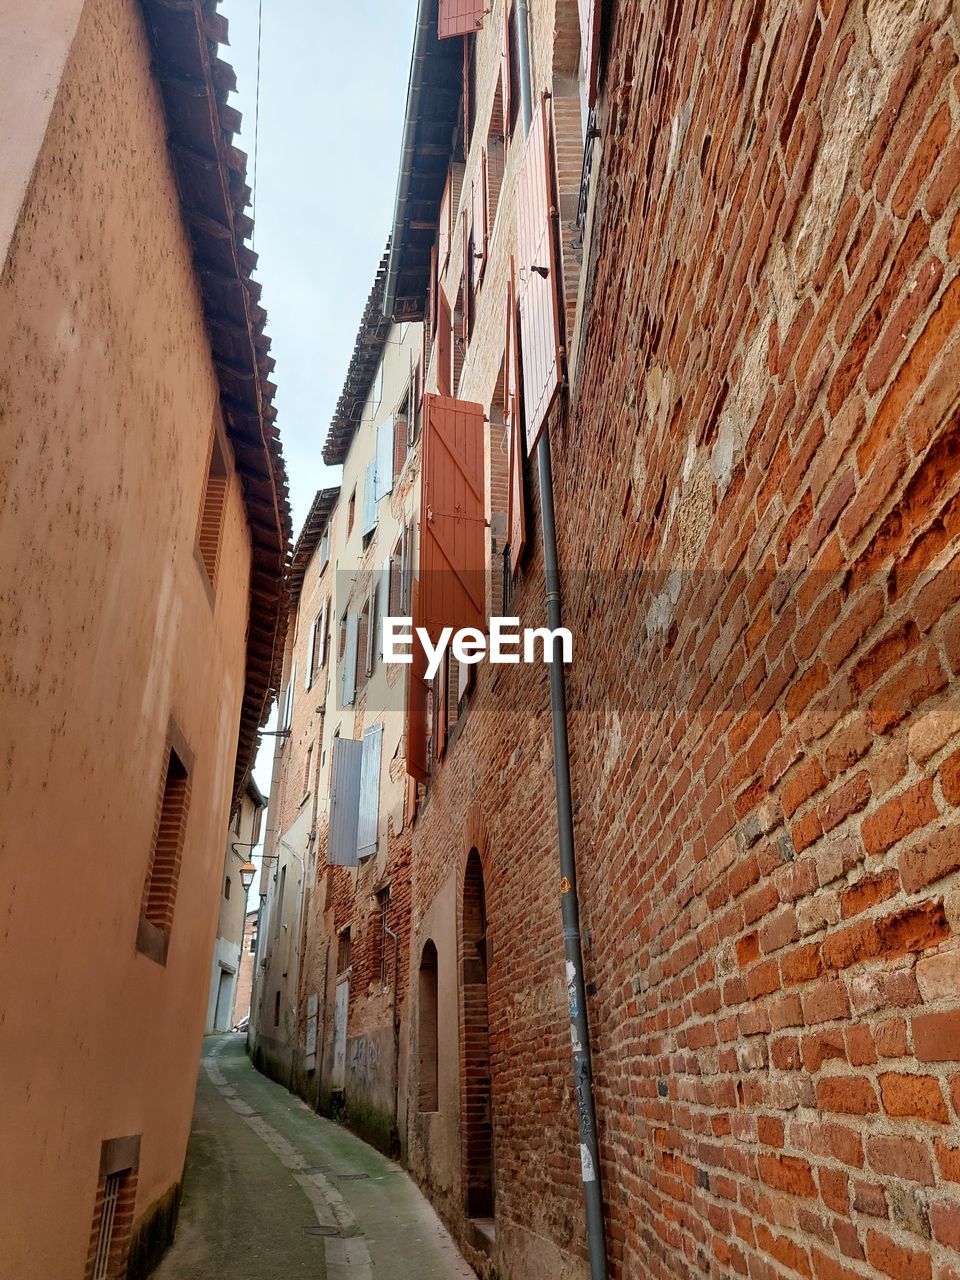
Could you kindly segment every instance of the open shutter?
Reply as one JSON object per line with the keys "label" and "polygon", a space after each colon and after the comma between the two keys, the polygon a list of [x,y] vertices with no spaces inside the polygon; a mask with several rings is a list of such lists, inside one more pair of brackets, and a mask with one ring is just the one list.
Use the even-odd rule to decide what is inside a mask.
{"label": "open shutter", "polygon": [[326,662],[327,652],[327,636],[329,621],[329,598],[324,603],[321,616],[320,626],[321,630],[320,635],[320,642],[318,664],[318,670],[322,670]]}
{"label": "open shutter", "polygon": [[471,34],[482,28],[485,9],[486,0],[439,0],[438,27],[438,38],[444,39]]}
{"label": "open shutter", "polygon": [[[414,631],[412,647],[412,663],[408,669],[406,708],[406,772],[413,778],[425,783],[429,782],[429,766],[427,716],[429,685],[426,679],[427,660],[422,644]],[[419,584],[413,584],[413,614],[416,621],[418,605]]]}
{"label": "open shutter", "polygon": [[599,43],[602,0],[578,0],[581,38],[582,73],[586,86],[588,107],[592,107],[596,101],[599,77]]}
{"label": "open shutter", "polygon": [[327,861],[333,865],[352,867],[357,865],[359,805],[363,745],[362,741],[337,737],[333,742],[331,787],[329,810]]}
{"label": "open shutter", "polygon": [[435,642],[443,627],[485,629],[485,565],[486,535],[484,505],[484,406],[430,395],[425,402],[420,527],[419,615],[414,615],[415,625],[424,627]]}
{"label": "open shutter", "polygon": [[562,355],[560,321],[559,275],[557,267],[554,223],[557,212],[554,195],[553,156],[548,98],[544,96],[526,141],[517,183],[520,330],[522,345],[523,397],[527,452],[532,452],[543,429],[548,412],[562,380]]}
{"label": "open shutter", "polygon": [[359,620],[356,614],[347,615],[344,656],[343,661],[344,665],[342,690],[343,694],[342,702],[344,707],[352,704],[355,699],[356,690],[357,656],[359,625]]}
{"label": "open shutter", "polygon": [[437,384],[439,396],[449,397],[452,392],[452,319],[450,306],[443,288],[439,289],[438,308],[437,363]]}
{"label": "open shutter", "polygon": [[377,724],[365,730],[362,742],[362,756],[359,783],[359,810],[357,844],[357,854],[360,859],[376,854],[378,842],[381,754],[383,724]]}
{"label": "open shutter", "polygon": [[402,471],[407,457],[409,446],[409,421],[407,416],[396,414],[392,422],[393,438],[393,456],[392,461],[394,482]]}
{"label": "open shutter", "polygon": [[474,290],[478,288],[481,282],[486,264],[488,233],[487,148],[481,148],[480,160],[477,175],[473,178],[472,191],[472,215],[473,227],[471,269]]}
{"label": "open shutter", "polygon": [[507,292],[507,316],[505,357],[506,395],[506,412],[508,433],[509,457],[508,532],[510,543],[510,572],[514,574],[526,544],[526,520],[523,469],[523,448],[521,433],[518,338],[515,263],[511,258]]}
{"label": "open shutter", "polygon": [[361,531],[363,536],[371,534],[377,525],[377,484],[376,480],[377,460],[373,458],[367,465],[365,469],[363,495],[362,526]]}
{"label": "open shutter", "polygon": [[511,0],[504,0],[501,30],[501,47],[500,51],[501,63],[501,84],[502,124],[504,140],[509,139],[510,133],[512,102],[512,94],[510,48],[510,8]]}
{"label": "open shutter", "polygon": [[368,625],[366,639],[366,649],[364,657],[365,669],[367,676],[371,675],[375,665],[375,661],[378,650],[378,585],[374,574],[374,582],[370,591],[368,609]]}
{"label": "open shutter", "polygon": [[316,642],[316,637],[320,619],[316,617],[313,622],[310,629],[308,645],[304,689],[309,690],[313,682],[315,666]]}
{"label": "open shutter", "polygon": [[378,427],[377,436],[377,446],[375,472],[375,495],[377,502],[391,492],[393,485],[393,477],[394,425],[392,419],[383,423]]}
{"label": "open shutter", "polygon": [[435,757],[438,761],[443,759],[446,748],[449,715],[448,702],[449,680],[449,649],[443,656],[435,684],[434,725],[436,738],[435,745]]}
{"label": "open shutter", "polygon": [[452,235],[452,177],[448,171],[440,206],[438,224],[437,265],[436,280],[444,272],[449,257]]}

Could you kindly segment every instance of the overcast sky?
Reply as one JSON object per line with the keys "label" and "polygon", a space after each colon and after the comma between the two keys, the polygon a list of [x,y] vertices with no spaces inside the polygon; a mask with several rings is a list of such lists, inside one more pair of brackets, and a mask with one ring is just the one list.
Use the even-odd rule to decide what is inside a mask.
{"label": "overcast sky", "polygon": [[[320,453],[345,376],[362,313],[391,227],[417,0],[352,0],[343,6],[324,0],[263,0],[260,78],[255,247],[276,368],[278,420],[289,476],[295,536],[317,489],[337,482],[339,470],[324,467]],[[230,46],[220,52],[236,69],[239,91],[232,101],[244,114],[239,144],[247,153],[251,186],[253,175],[259,0],[223,0],[221,11],[229,21]],[[255,768],[257,783],[268,796],[274,739],[267,738]]]}

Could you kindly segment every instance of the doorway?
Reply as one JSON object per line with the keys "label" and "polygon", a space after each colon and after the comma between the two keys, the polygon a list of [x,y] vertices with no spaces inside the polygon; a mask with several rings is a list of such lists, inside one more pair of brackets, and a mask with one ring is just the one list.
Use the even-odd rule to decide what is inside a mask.
{"label": "doorway", "polygon": [[491,1067],[489,1035],[488,974],[489,943],[482,864],[477,850],[472,849],[468,858],[464,882],[461,948],[461,983],[464,1015],[463,1158],[464,1197],[467,1217],[477,1219],[493,1219],[495,1200]]}
{"label": "doorway", "polygon": [[229,1031],[232,1026],[232,1020],[234,985],[234,972],[221,967],[219,979],[214,1025],[214,1031]]}

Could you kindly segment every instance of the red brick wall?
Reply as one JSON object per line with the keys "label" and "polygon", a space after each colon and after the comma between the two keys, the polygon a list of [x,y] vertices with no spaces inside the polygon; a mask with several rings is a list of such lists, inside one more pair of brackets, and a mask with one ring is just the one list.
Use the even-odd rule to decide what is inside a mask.
{"label": "red brick wall", "polygon": [[[610,1250],[613,1276],[912,1277],[953,1280],[960,1274],[960,962],[954,934],[960,925],[960,713],[958,326],[958,57],[956,25],[944,4],[763,3],[623,0],[613,7],[584,341],[571,401],[555,410],[553,453],[566,616],[576,638],[569,687],[573,783]],[[414,831],[414,919],[462,869],[478,822],[484,827],[499,1275],[529,1280],[535,1258],[555,1249],[569,1275],[580,1274],[583,1240],[577,1135],[563,979],[546,673],[538,668],[481,668],[459,733],[438,770]],[[526,626],[543,620],[542,566],[537,539],[515,606]],[[455,1227],[464,1223],[455,1187],[437,1201]],[[428,1151],[413,1166],[430,1183]]]}

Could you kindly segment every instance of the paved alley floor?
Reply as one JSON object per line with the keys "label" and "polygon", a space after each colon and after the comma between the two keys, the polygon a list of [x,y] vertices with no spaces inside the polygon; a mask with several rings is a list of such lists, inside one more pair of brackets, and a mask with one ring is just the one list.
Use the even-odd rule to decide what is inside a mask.
{"label": "paved alley floor", "polygon": [[243,1036],[220,1036],[205,1041],[178,1228],[174,1245],[155,1275],[156,1280],[286,1280],[303,1277],[331,1280],[476,1280],[468,1267],[426,1199],[398,1166],[342,1128],[314,1114],[302,1101],[255,1071],[246,1056]]}

